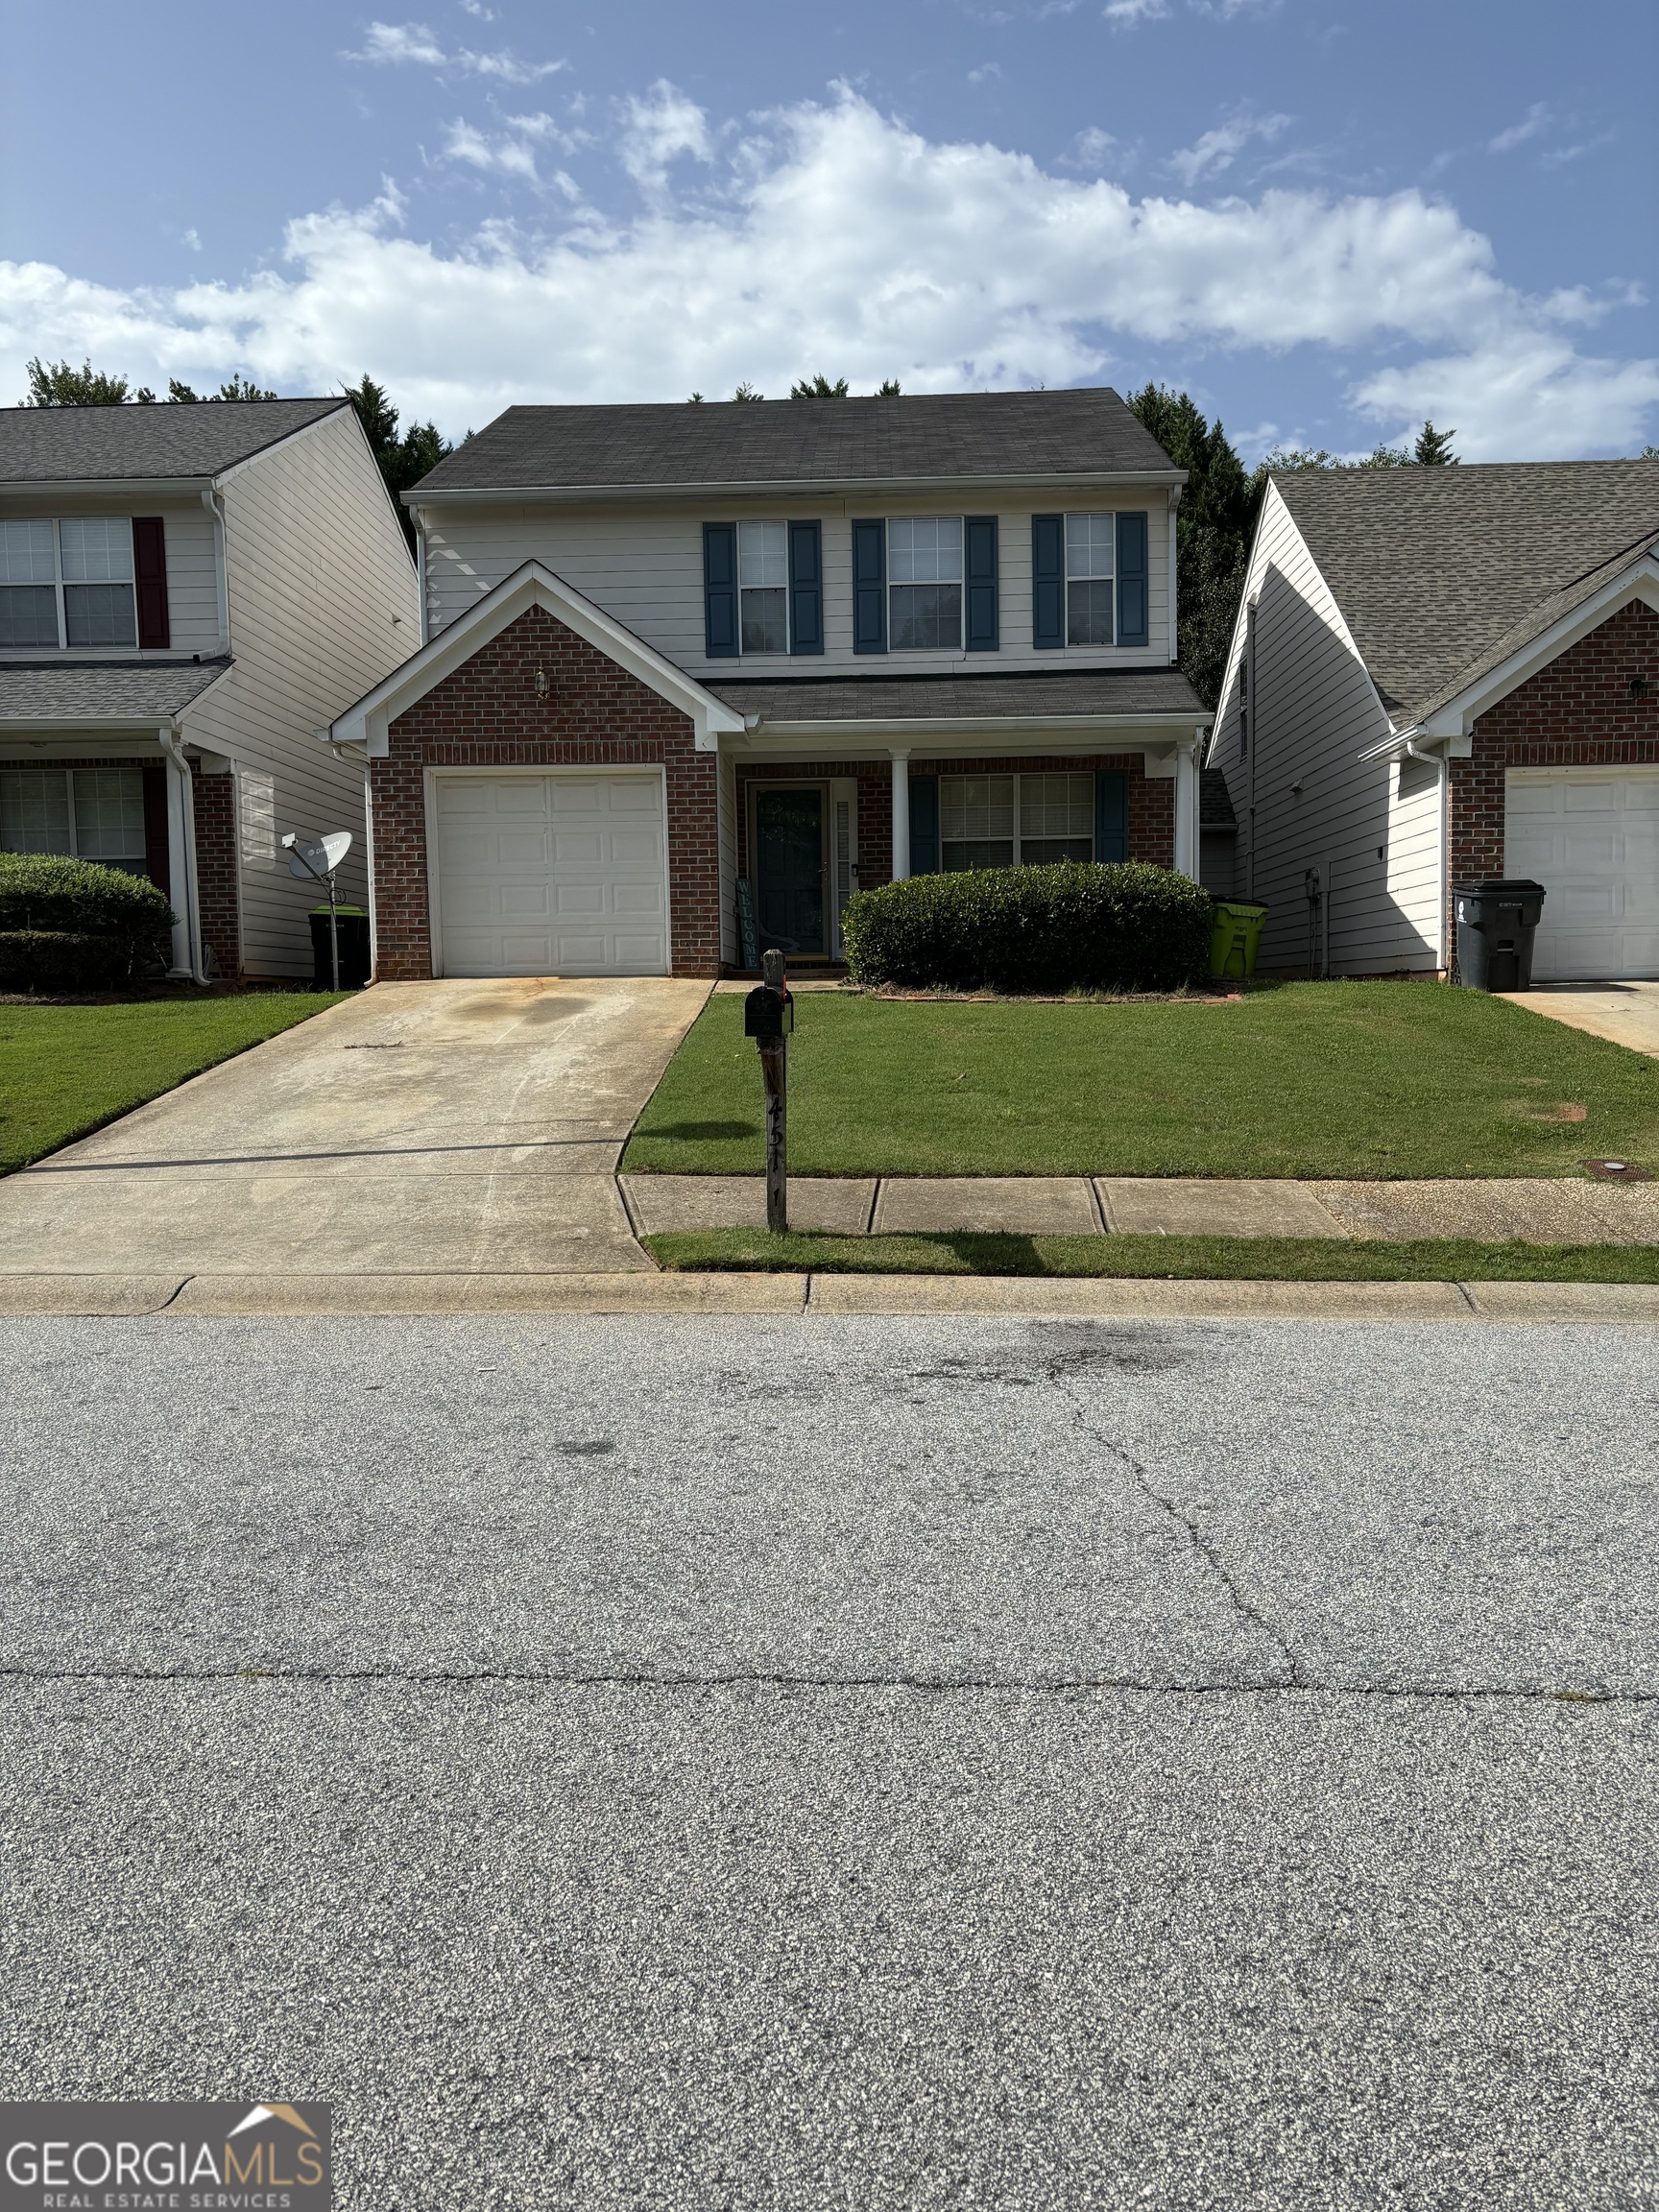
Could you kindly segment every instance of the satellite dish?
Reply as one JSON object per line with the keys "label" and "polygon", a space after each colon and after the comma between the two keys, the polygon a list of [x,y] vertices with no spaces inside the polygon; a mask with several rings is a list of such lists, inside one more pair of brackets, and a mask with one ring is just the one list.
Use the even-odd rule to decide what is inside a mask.
{"label": "satellite dish", "polygon": [[343,830],[325,834],[322,839],[302,838],[294,833],[285,834],[281,840],[283,848],[290,853],[290,873],[298,878],[321,880],[332,875],[350,850],[353,840],[351,831]]}

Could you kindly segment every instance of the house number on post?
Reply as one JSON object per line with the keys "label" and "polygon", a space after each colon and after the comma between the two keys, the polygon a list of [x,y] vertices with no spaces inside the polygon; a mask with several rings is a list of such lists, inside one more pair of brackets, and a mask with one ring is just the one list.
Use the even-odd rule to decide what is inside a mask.
{"label": "house number on post", "polygon": [[784,1019],[792,1032],[795,1007],[785,980],[783,953],[772,949],[762,954],[762,984],[747,996],[745,1007],[745,1033],[756,1038],[761,1068],[766,1110],[766,1204],[768,1232],[781,1235],[787,1231],[786,1137],[787,1049]]}

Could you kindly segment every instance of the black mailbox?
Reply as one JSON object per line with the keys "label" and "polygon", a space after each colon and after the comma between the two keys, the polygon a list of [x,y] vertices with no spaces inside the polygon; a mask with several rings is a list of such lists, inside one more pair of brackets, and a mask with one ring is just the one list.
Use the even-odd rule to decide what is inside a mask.
{"label": "black mailbox", "polygon": [[787,1012],[789,1031],[794,1028],[794,1010],[792,998],[786,989],[779,992],[761,984],[747,995],[745,1004],[745,1034],[765,1043],[779,1041],[784,1033],[784,1017]]}

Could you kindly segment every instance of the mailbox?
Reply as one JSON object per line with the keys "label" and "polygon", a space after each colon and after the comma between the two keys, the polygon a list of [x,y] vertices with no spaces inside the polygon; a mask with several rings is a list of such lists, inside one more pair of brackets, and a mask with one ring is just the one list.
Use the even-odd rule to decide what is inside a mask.
{"label": "mailbox", "polygon": [[780,1042],[785,1033],[785,1014],[789,1032],[794,1028],[794,1010],[792,998],[787,989],[776,990],[762,984],[748,993],[745,1003],[745,1035],[756,1038],[762,1046]]}

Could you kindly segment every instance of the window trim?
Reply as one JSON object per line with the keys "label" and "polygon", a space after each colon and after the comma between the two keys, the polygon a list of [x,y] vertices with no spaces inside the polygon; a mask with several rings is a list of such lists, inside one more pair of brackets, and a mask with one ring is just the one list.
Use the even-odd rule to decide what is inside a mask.
{"label": "window trim", "polygon": [[[1001,770],[982,772],[953,770],[934,772],[939,786],[937,838],[939,874],[974,872],[948,867],[944,857],[948,844],[998,842],[1003,840],[948,839],[945,834],[944,786],[948,783],[1006,776],[1013,783],[1011,854],[1008,866],[1044,865],[1026,862],[1022,859],[1022,845],[1027,841],[1022,830],[1022,783],[1028,778],[1045,778],[1058,774],[1089,778],[1089,829],[1078,837],[1086,836],[1091,847],[1090,863],[1098,863],[1097,805],[1099,770],[1084,769]],[[1047,836],[1031,838],[1029,842],[1043,844],[1062,841]]]}
{"label": "window trim", "polygon": [[[738,517],[735,526],[735,586],[737,601],[737,657],[768,661],[788,658],[792,648],[789,519],[772,517]],[[783,598],[784,642],[781,648],[748,652],[744,645],[744,596],[752,590],[780,590]],[[743,582],[743,539],[745,531],[764,526],[774,527],[782,533],[782,583],[779,586],[745,586]]]}
{"label": "window trim", "polygon": [[[1063,565],[1065,649],[1094,652],[1118,649],[1118,627],[1117,598],[1118,573],[1118,509],[1106,510],[1066,510],[1063,516]],[[1108,613],[1113,636],[1104,643],[1073,643],[1071,639],[1070,589],[1073,583],[1104,583],[1109,586]],[[1086,576],[1073,576],[1070,568],[1071,534],[1070,524],[1074,519],[1104,520],[1111,567],[1104,575],[1093,570]]]}
{"label": "window trim", "polygon": [[[142,634],[139,617],[136,544],[132,535],[132,517],[118,515],[94,516],[4,517],[6,520],[49,522],[52,534],[54,576],[50,587],[54,592],[58,635],[56,647],[12,645],[0,647],[0,661],[10,654],[49,651],[99,654],[131,654],[144,650],[139,641]],[[132,640],[131,644],[71,645],[67,637],[66,589],[89,581],[107,589],[122,580],[65,579],[61,529],[65,520],[126,523],[129,539],[130,576],[124,581],[131,597]],[[0,581],[0,591],[44,589],[39,581],[26,586]]]}

